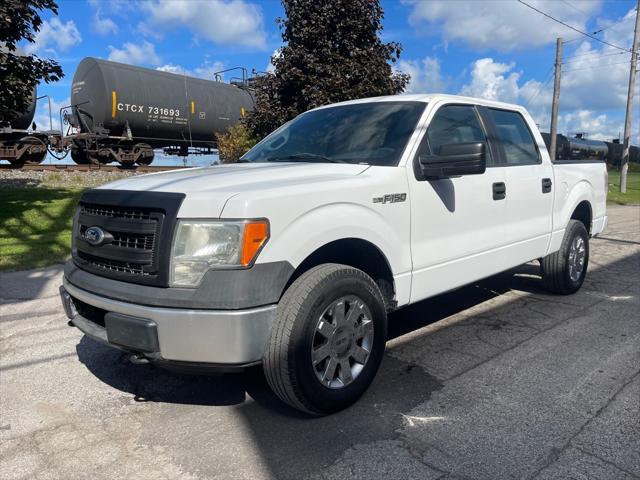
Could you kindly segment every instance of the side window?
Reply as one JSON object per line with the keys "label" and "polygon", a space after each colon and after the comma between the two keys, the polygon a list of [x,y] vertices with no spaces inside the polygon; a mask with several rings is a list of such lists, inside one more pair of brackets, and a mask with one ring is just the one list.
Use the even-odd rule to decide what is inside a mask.
{"label": "side window", "polygon": [[495,109],[487,109],[491,116],[496,127],[498,138],[503,146],[506,159],[506,165],[528,165],[540,163],[540,158],[535,141],[524,119],[521,114],[517,112]]}
{"label": "side window", "polygon": [[488,166],[493,164],[486,137],[477,115],[475,108],[470,105],[449,105],[439,109],[430,123],[426,134],[423,140],[419,150],[421,154],[430,155],[438,155],[441,145],[476,142],[481,142],[485,143]]}

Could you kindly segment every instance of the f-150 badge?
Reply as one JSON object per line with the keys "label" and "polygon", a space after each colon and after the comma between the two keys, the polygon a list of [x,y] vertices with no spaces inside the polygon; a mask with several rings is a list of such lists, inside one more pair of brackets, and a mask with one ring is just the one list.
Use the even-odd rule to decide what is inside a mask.
{"label": "f-150 badge", "polygon": [[381,204],[402,202],[406,201],[407,195],[406,193],[396,193],[394,194],[386,194],[383,196],[373,198],[373,203],[383,203]]}

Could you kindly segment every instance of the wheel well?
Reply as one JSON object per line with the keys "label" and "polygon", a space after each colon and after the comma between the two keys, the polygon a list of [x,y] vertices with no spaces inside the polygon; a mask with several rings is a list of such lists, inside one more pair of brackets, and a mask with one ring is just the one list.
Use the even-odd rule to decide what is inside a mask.
{"label": "wheel well", "polygon": [[368,274],[378,285],[384,297],[385,303],[388,310],[395,308],[395,289],[392,271],[384,254],[373,244],[365,240],[354,238],[347,238],[331,242],[321,247],[308,256],[296,269],[290,279],[285,289],[306,271],[318,265],[326,263],[337,263],[347,265],[361,270]]}
{"label": "wheel well", "polygon": [[591,233],[592,213],[591,204],[587,201],[581,201],[575,209],[571,215],[571,219],[577,220],[583,223],[588,233]]}

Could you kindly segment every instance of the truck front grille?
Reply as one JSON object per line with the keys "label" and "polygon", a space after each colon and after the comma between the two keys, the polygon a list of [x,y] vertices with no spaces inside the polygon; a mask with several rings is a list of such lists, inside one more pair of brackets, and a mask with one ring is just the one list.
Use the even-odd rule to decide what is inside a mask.
{"label": "truck front grille", "polygon": [[[177,211],[184,197],[182,194],[151,192],[138,192],[96,189],[86,192],[81,199],[74,224],[73,259],[79,267],[94,274],[135,283],[163,286],[168,286],[168,268],[170,247]],[[104,235],[104,239],[97,244],[90,242],[91,238],[86,237],[87,230],[92,227],[97,227]]]}
{"label": "truck front grille", "polygon": [[144,265],[133,262],[125,262],[98,257],[79,251],[78,253],[78,257],[89,264],[100,269],[112,272],[116,272],[134,275],[150,275],[150,273],[145,271]]}

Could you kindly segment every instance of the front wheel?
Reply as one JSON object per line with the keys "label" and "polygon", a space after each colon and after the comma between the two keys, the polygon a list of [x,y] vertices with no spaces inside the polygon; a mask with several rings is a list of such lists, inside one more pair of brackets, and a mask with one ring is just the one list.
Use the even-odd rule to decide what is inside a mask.
{"label": "front wheel", "polygon": [[383,356],[387,333],[387,321],[382,294],[374,281],[362,271],[348,266],[336,264],[323,264],[304,273],[287,290],[279,303],[277,317],[273,325],[269,344],[263,360],[263,366],[268,383],[279,398],[299,410],[316,415],[329,414],[345,408],[354,403],[366,390],[371,383],[378,369]]}
{"label": "front wheel", "polygon": [[589,257],[589,238],[587,230],[582,222],[575,220],[570,220],[567,226],[560,249],[556,252],[545,257],[541,260],[543,282],[546,289],[552,292],[566,295],[574,293],[581,287],[586,275]]}

